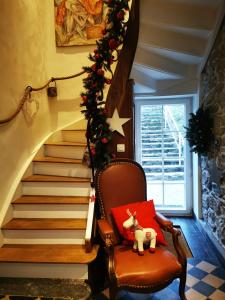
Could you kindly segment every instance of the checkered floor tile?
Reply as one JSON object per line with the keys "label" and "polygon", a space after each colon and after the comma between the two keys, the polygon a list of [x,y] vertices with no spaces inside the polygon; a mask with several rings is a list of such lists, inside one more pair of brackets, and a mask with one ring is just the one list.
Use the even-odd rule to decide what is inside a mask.
{"label": "checkered floor tile", "polygon": [[[210,263],[205,261],[201,261],[193,259],[189,259],[187,269],[188,270],[186,286],[186,296],[188,300],[225,300],[225,269],[220,268]],[[175,280],[169,287],[161,291],[151,295],[146,295],[134,294],[123,292],[119,295],[118,300],[166,300],[164,299],[173,300],[180,300],[178,294],[179,284],[179,280]]]}

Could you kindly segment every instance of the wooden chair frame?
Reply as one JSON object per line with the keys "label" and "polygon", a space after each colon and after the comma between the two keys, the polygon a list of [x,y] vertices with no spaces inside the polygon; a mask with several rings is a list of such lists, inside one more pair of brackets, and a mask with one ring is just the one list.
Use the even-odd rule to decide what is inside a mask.
{"label": "wooden chair frame", "polygon": [[141,166],[135,162],[131,160],[125,159],[118,159],[113,161],[109,164],[103,169],[98,171],[96,175],[95,182],[97,198],[99,202],[101,218],[98,222],[98,227],[99,233],[104,244],[106,254],[108,263],[108,274],[110,282],[109,290],[110,294],[110,300],[115,300],[117,292],[122,289],[132,292],[141,293],[151,293],[156,292],[164,288],[170,284],[174,279],[178,278],[180,279],[179,290],[180,300],[186,300],[185,291],[186,277],[187,265],[187,261],[186,256],[179,242],[178,236],[181,234],[179,230],[173,227],[173,223],[169,220],[165,218],[162,214],[158,213],[157,212],[156,219],[162,230],[169,232],[172,236],[173,244],[177,254],[177,259],[181,266],[182,266],[180,274],[176,274],[169,281],[163,282],[156,286],[130,286],[132,285],[121,286],[118,284],[114,265],[114,250],[115,238],[114,231],[110,223],[108,222],[104,207],[101,191],[100,183],[100,179],[105,170],[110,167],[117,164],[132,164],[136,166],[141,169],[146,182],[145,174]]}

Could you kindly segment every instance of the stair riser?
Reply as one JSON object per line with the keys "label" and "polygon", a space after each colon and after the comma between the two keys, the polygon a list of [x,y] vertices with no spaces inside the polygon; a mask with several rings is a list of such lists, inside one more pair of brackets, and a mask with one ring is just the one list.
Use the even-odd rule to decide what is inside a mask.
{"label": "stair riser", "polygon": [[33,205],[14,205],[13,216],[15,218],[87,218],[88,212],[88,205],[55,205],[35,205],[31,204]]}
{"label": "stair riser", "polygon": [[85,134],[85,132],[73,131],[62,131],[62,137],[63,141],[70,142],[85,143],[87,142]]}
{"label": "stair riser", "polygon": [[75,146],[77,147],[69,146],[65,146],[49,145],[45,145],[45,154],[46,156],[57,157],[75,159],[82,159],[85,151],[85,147],[81,147]]}
{"label": "stair riser", "polygon": [[76,244],[80,245],[85,243],[84,242],[85,230],[8,230],[4,229],[6,230],[2,230],[3,236],[3,240],[4,244]]}
{"label": "stair riser", "polygon": [[34,174],[45,175],[61,176],[76,177],[90,178],[91,176],[91,170],[85,166],[81,165],[82,164],[56,163],[38,162],[34,162],[33,171],[34,169]]}
{"label": "stair riser", "polygon": [[85,264],[63,264],[33,263],[0,263],[0,277],[8,277],[31,278],[53,278],[76,279],[88,279],[88,266]]}
{"label": "stair riser", "polygon": [[89,196],[90,190],[90,183],[70,183],[64,182],[66,183],[56,182],[23,182],[22,189],[22,194],[25,195],[36,195],[57,196]]}

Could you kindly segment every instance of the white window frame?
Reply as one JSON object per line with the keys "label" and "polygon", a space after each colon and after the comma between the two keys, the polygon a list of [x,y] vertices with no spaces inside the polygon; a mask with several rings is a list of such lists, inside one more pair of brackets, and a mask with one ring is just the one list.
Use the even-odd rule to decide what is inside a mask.
{"label": "white window frame", "polygon": [[[140,134],[141,130],[141,124],[140,119],[141,107],[142,105],[167,104],[185,104],[185,114],[186,118],[185,122],[185,126],[187,126],[190,115],[192,111],[192,107],[193,99],[194,95],[165,96],[159,96],[155,97],[140,95],[141,96],[136,95],[134,101],[135,108],[134,112],[135,116],[135,160],[140,163],[141,161],[141,155],[142,151],[141,146],[141,138]],[[166,215],[171,216],[186,216],[192,215],[193,207],[193,189],[192,184],[193,180],[192,159],[192,155],[190,151],[190,148],[186,140],[186,150],[185,154],[186,162],[184,168],[185,195],[185,201],[186,205],[185,209],[178,209],[174,210],[173,208],[169,209],[163,209],[157,208],[157,211],[161,212]]]}

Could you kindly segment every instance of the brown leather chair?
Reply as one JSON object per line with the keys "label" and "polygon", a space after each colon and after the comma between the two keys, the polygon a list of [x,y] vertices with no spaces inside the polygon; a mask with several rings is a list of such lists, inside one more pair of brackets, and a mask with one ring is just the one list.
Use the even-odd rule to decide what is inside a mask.
{"label": "brown leather chair", "polygon": [[161,290],[170,284],[176,278],[180,278],[179,292],[181,300],[186,300],[185,294],[186,272],[187,261],[184,252],[179,244],[178,236],[180,235],[180,231],[173,227],[173,223],[157,212],[156,219],[162,230],[166,231],[172,234],[173,243],[177,254],[176,256],[169,251],[165,247],[157,246],[155,254],[149,254],[147,251],[144,256],[138,256],[137,253],[132,252],[131,247],[122,245],[121,240],[111,216],[111,208],[117,206],[139,201],[146,200],[146,180],[144,172],[141,166],[133,161],[125,159],[118,159],[113,161],[103,169],[97,172],[95,180],[96,190],[100,208],[101,217],[98,221],[98,226],[99,232],[104,244],[108,261],[108,272],[110,283],[109,289],[110,293],[110,299],[114,300],[119,289],[140,293],[152,293]]}

